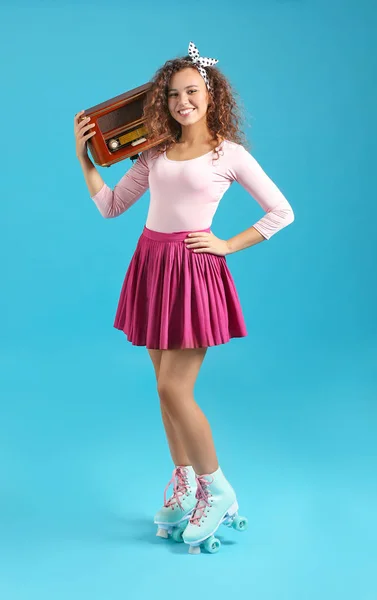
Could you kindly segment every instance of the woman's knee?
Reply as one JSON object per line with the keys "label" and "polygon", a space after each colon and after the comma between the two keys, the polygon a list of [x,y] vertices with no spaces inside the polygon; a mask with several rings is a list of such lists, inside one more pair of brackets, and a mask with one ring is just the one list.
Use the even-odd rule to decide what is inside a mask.
{"label": "woman's knee", "polygon": [[186,402],[192,395],[192,390],[184,386],[181,382],[170,379],[168,380],[160,377],[157,385],[161,406],[167,411],[170,416],[173,416],[178,413],[183,402]]}
{"label": "woman's knee", "polygon": [[161,402],[167,409],[171,413],[177,410],[182,403],[193,399],[194,388],[197,377],[207,349],[174,350],[164,350],[162,354],[157,386]]}
{"label": "woman's knee", "polygon": [[172,379],[167,379],[161,376],[158,378],[157,385],[158,393],[162,403],[168,403],[176,398],[182,394],[182,384],[179,382]]}

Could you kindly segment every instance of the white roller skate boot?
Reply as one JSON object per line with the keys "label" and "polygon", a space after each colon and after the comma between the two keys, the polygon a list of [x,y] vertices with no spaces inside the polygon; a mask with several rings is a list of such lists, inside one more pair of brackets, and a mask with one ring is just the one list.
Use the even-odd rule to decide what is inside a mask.
{"label": "white roller skate boot", "polygon": [[220,549],[221,543],[214,535],[218,528],[222,523],[239,531],[244,531],[247,527],[247,519],[243,517],[238,517],[238,505],[235,493],[233,489],[222,473],[220,466],[214,473],[197,476],[197,493],[196,491],[197,504],[188,524],[182,535],[184,542],[189,545],[189,553],[194,554],[199,554],[201,545],[208,553],[216,553]]}
{"label": "white roller skate boot", "polygon": [[[194,470],[192,466],[177,466],[173,471],[172,477],[165,489],[164,494],[164,505],[155,516],[154,522],[158,527],[156,535],[168,539],[169,533],[176,542],[183,542],[182,534],[188,523],[190,517],[196,504],[196,496],[197,484]],[[173,495],[166,501],[166,492],[171,484],[173,484]]]}

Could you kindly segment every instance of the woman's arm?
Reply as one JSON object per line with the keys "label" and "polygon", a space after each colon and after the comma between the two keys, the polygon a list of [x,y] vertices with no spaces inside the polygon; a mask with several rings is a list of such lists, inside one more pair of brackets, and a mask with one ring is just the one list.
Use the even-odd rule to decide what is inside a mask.
{"label": "woman's arm", "polygon": [[100,212],[104,218],[113,218],[118,216],[127,210],[142,196],[149,186],[149,169],[145,154],[141,153],[136,161],[115,186],[113,190],[103,181],[97,170],[89,158],[80,160],[86,182],[92,199]]}
{"label": "woman's arm", "polygon": [[242,250],[257,244],[267,239],[253,227],[250,228],[227,240],[227,242],[229,249],[229,254]]}
{"label": "woman's arm", "polygon": [[256,222],[247,234],[243,231],[243,239],[239,238],[238,243],[233,237],[233,245],[237,247],[244,244],[251,245],[263,240],[252,229],[256,230],[263,238],[268,240],[276,233],[294,221],[294,214],[291,206],[281,191],[264,171],[256,160],[243,146],[239,145],[232,158],[232,163],[229,168],[228,172],[231,179],[236,181],[250,193],[252,197],[256,200],[266,213],[260,220]]}
{"label": "woman's arm", "polygon": [[84,176],[90,195],[92,196],[98,193],[103,186],[104,182],[96,168],[88,156],[87,155],[79,159],[79,162],[82,168]]}

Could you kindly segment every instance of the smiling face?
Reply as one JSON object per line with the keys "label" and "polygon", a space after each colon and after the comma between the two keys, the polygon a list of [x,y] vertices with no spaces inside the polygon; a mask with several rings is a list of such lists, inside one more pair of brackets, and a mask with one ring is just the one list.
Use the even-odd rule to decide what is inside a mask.
{"label": "smiling face", "polygon": [[203,78],[196,68],[188,67],[174,74],[171,78],[168,90],[168,105],[169,111],[172,117],[183,126],[192,125],[205,118],[207,110],[209,98],[207,87]]}

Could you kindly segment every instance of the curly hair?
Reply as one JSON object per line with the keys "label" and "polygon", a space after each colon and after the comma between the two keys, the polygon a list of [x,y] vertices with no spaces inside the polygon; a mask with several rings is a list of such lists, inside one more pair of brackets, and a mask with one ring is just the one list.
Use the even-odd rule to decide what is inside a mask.
{"label": "curly hair", "polygon": [[[197,68],[191,60],[190,55],[166,61],[164,65],[157,70],[151,81],[152,85],[147,94],[143,109],[143,116],[151,141],[156,140],[163,136],[168,135],[169,137],[161,143],[156,145],[156,157],[166,151],[179,140],[181,132],[181,125],[171,116],[168,106],[168,87],[172,75],[186,68]],[[217,67],[205,67],[210,85],[209,98],[206,116],[207,120],[207,126],[218,146],[223,139],[239,143],[248,149],[248,144],[244,133],[240,128],[240,122],[244,117],[234,97],[238,96],[227,79]]]}

